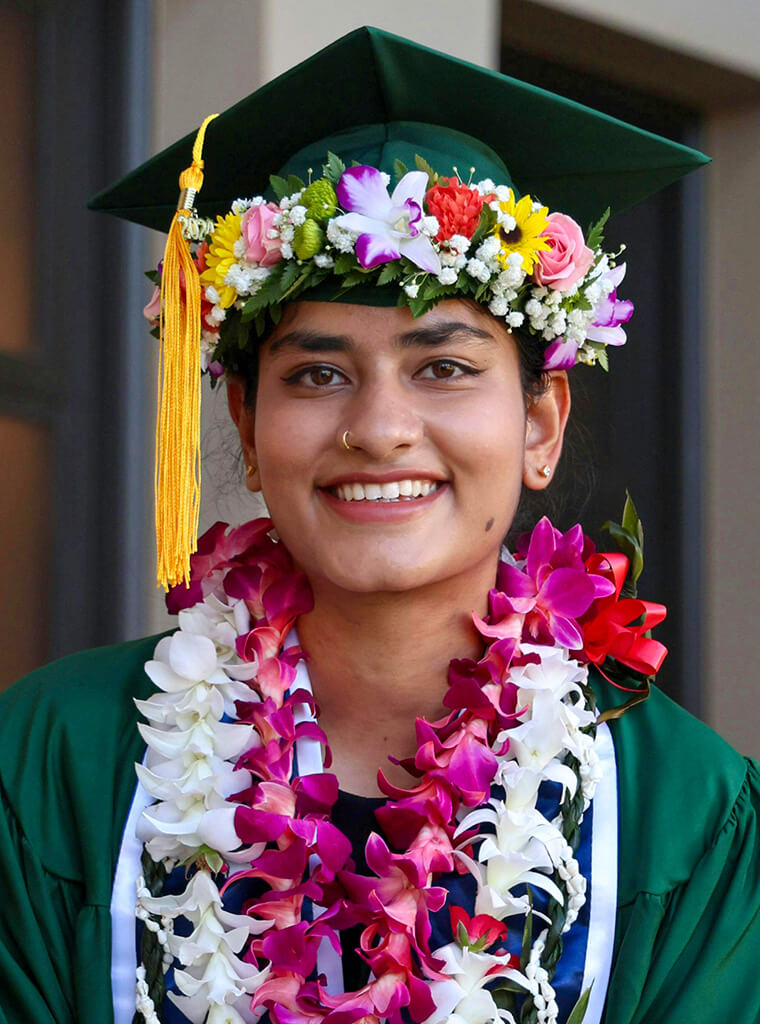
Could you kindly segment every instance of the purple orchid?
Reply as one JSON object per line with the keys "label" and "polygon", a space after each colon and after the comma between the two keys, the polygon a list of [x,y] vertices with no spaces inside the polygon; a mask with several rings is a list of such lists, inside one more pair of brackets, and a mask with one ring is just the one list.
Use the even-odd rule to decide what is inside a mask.
{"label": "purple orchid", "polygon": [[358,235],[356,246],[357,259],[362,266],[369,269],[404,256],[427,273],[440,273],[440,261],[429,237],[421,232],[419,225],[423,215],[423,204],[428,182],[428,175],[420,171],[411,171],[404,175],[390,196],[381,171],[366,165],[360,165],[346,169],[337,186],[337,197],[342,208],[349,212],[334,219],[336,226]]}
{"label": "purple orchid", "polygon": [[588,340],[602,343],[606,345],[620,346],[626,343],[626,334],[621,325],[629,321],[634,311],[633,301],[617,299],[617,288],[624,278],[627,264],[623,263],[610,270],[602,276],[601,281],[612,285],[612,289],[597,305],[594,310],[595,318],[594,323],[587,333]]}
{"label": "purple orchid", "polygon": [[559,337],[549,344],[545,351],[544,370],[564,370],[571,369],[575,364],[579,346],[577,342],[563,337]]}
{"label": "purple orchid", "polygon": [[562,534],[544,517],[533,530],[525,554],[525,565],[523,571],[504,562],[500,563],[497,579],[498,594],[492,593],[492,618],[509,619],[508,611],[524,616],[523,639],[540,643],[558,643],[572,650],[582,650],[584,637],[576,619],[586,612],[596,598],[607,596],[614,591],[613,585],[602,576],[588,571],[584,563],[584,554],[587,548],[586,540],[578,526]]}

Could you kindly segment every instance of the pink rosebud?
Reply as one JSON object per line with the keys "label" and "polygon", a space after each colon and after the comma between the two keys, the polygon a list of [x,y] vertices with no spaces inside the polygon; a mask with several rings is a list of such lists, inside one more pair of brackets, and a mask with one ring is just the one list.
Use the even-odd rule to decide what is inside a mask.
{"label": "pink rosebud", "polygon": [[561,213],[552,213],[542,234],[550,243],[551,249],[538,253],[538,263],[535,270],[534,277],[538,284],[557,290],[569,290],[587,274],[594,262],[594,252],[584,244],[583,232],[577,223],[570,217]]}
{"label": "pink rosebud", "polygon": [[274,218],[280,209],[272,202],[250,207],[243,216],[241,224],[242,234],[246,246],[245,257],[248,262],[253,262],[265,267],[271,266],[277,263],[282,259],[281,250],[282,243],[280,237],[270,238],[269,233],[274,225]]}
{"label": "pink rosebud", "polygon": [[143,309],[143,314],[148,321],[153,323],[159,320],[161,308],[161,296],[160,289],[157,285],[149,302]]}

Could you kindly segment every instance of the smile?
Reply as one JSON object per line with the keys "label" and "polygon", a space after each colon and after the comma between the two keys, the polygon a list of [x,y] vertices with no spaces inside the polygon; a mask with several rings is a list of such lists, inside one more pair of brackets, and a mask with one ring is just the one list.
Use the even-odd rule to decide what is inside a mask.
{"label": "smile", "polygon": [[348,502],[370,501],[375,502],[406,502],[425,497],[437,489],[439,485],[437,481],[420,479],[404,479],[400,480],[380,483],[363,482],[347,482],[330,488],[330,493],[340,500]]}

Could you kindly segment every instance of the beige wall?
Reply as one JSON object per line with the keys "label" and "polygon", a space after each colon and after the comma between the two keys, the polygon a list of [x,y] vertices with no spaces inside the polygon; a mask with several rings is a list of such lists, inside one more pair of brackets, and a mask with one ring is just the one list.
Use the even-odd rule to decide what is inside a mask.
{"label": "beige wall", "polygon": [[705,709],[709,722],[741,750],[760,757],[760,693],[756,641],[760,610],[760,547],[757,541],[760,500],[760,321],[758,317],[758,278],[760,274],[760,203],[757,198],[760,179],[760,105],[714,115],[709,119],[706,147],[714,159],[708,179],[707,265],[710,314],[707,359],[707,413],[705,439],[707,454],[707,529],[705,558],[708,610],[707,625],[709,690]]}
{"label": "beige wall", "polygon": [[756,0],[722,0],[718,3],[707,0],[618,0],[542,0],[543,4],[565,12],[578,14],[592,21],[618,28],[625,32],[658,42],[677,51],[701,57],[717,64],[760,76],[760,5]]}

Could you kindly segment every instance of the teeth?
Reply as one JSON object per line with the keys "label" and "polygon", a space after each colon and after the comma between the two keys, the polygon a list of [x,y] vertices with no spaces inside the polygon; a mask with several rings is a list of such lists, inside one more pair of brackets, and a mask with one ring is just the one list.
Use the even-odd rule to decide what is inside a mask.
{"label": "teeth", "polygon": [[334,492],[339,499],[346,501],[360,501],[364,500],[377,501],[396,501],[425,496],[437,489],[438,483],[431,480],[419,480],[408,479],[379,484],[371,483],[349,483],[336,486]]}

